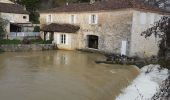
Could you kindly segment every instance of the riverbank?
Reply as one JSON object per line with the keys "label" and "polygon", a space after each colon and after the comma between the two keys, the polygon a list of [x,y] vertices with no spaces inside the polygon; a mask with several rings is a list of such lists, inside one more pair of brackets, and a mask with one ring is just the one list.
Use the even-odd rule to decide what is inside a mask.
{"label": "riverbank", "polygon": [[118,100],[169,100],[170,96],[169,91],[170,91],[169,84],[169,73],[168,69],[163,69],[158,65],[148,65],[143,67],[140,72],[142,72],[138,76],[132,83],[132,84],[122,91],[122,93],[115,99]]}
{"label": "riverbank", "polygon": [[17,52],[32,51],[40,51],[49,50],[53,50],[57,49],[55,45],[53,44],[12,44],[8,45],[7,43],[7,45],[3,44],[4,45],[0,45],[0,50],[6,52]]}

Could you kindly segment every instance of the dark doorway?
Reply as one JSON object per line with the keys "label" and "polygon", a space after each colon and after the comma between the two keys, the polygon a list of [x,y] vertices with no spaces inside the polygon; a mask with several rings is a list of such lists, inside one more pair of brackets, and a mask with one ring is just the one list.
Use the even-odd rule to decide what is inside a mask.
{"label": "dark doorway", "polygon": [[88,47],[91,48],[98,49],[98,36],[92,35],[88,35]]}
{"label": "dark doorway", "polygon": [[10,23],[10,32],[21,32],[21,26],[13,23]]}

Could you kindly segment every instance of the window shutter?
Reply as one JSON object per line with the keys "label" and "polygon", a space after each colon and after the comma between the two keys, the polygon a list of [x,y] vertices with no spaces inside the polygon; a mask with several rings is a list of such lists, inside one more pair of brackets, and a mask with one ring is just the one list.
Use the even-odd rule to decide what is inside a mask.
{"label": "window shutter", "polygon": [[51,22],[53,22],[53,16],[51,14]]}
{"label": "window shutter", "polygon": [[98,24],[98,15],[96,15],[95,25],[96,24]]}
{"label": "window shutter", "polygon": [[51,36],[49,34],[51,33],[47,32],[46,36],[46,40],[49,40],[49,36]]}
{"label": "window shutter", "polygon": [[75,24],[77,20],[77,16],[75,14],[74,16],[74,24]]}
{"label": "window shutter", "polygon": [[60,38],[61,40],[60,35],[60,34],[57,34],[57,44],[60,44]]}
{"label": "window shutter", "polygon": [[66,34],[66,45],[69,45],[70,43],[70,39],[71,41],[70,36],[71,35]]}
{"label": "window shutter", "polygon": [[150,16],[150,22],[151,20],[150,24],[154,24],[155,16],[153,15]]}
{"label": "window shutter", "polygon": [[72,22],[72,14],[71,16],[70,14],[69,19],[70,25]]}
{"label": "window shutter", "polygon": [[122,41],[121,50],[121,55],[126,55],[127,51],[127,41]]}
{"label": "window shutter", "polygon": [[91,19],[92,21],[91,16],[91,15],[89,15],[89,24],[91,24]]}
{"label": "window shutter", "polygon": [[48,23],[48,15],[46,15],[46,23]]}
{"label": "window shutter", "polygon": [[140,23],[142,24],[146,24],[146,13],[141,13],[140,16]]}

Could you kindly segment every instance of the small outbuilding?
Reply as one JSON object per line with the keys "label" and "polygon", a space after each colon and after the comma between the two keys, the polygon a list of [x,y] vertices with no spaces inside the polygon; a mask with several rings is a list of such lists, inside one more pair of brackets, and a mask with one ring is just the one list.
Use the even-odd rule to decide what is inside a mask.
{"label": "small outbuilding", "polygon": [[48,25],[46,25],[40,30],[43,31],[44,35],[44,40],[47,40],[48,37],[48,40],[52,40],[54,44],[57,44],[58,48],[63,49],[67,49],[72,50],[76,48],[75,44],[74,46],[75,43],[74,43],[78,33],[77,32],[79,31],[80,27],[78,26],[73,25],[69,24],[62,24],[56,23],[52,23]]}

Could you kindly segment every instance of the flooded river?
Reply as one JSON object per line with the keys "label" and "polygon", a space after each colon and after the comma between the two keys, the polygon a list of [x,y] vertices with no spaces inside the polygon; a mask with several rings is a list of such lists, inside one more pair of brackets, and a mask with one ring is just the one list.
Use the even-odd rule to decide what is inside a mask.
{"label": "flooded river", "polygon": [[93,61],[98,60],[103,60],[106,58],[99,54],[87,53],[75,51],[47,51],[43,52],[32,52],[10,53],[0,53],[0,100],[114,100],[117,95],[121,92],[121,89],[125,87],[137,76],[138,72],[136,68],[132,66],[109,65],[105,64],[97,64]]}

